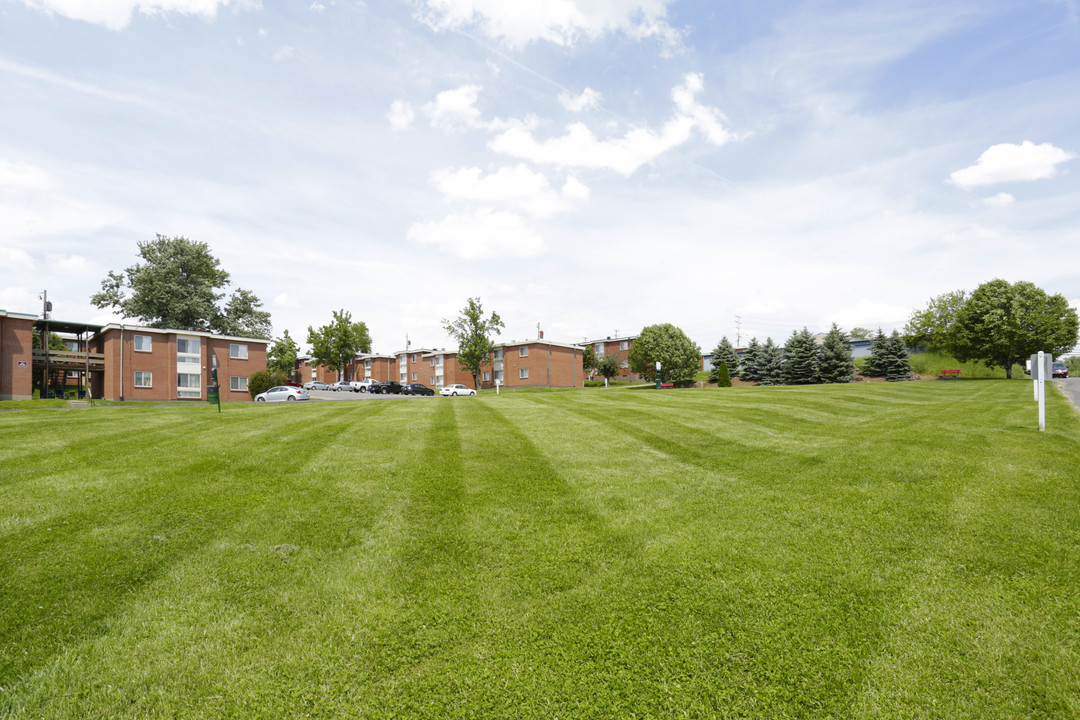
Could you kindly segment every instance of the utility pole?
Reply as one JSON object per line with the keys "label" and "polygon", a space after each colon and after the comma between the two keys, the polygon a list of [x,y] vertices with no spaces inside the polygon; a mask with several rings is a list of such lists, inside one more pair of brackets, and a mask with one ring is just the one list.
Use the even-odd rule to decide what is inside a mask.
{"label": "utility pole", "polygon": [[741,347],[741,316],[735,315],[737,331],[737,338],[736,347]]}

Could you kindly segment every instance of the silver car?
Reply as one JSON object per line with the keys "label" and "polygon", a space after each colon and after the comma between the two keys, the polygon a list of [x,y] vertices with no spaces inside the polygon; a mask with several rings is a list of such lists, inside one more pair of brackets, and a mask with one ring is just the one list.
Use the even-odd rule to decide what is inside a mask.
{"label": "silver car", "polygon": [[277,386],[271,388],[265,392],[255,396],[255,402],[291,402],[301,400],[307,400],[311,397],[306,389],[288,386]]}

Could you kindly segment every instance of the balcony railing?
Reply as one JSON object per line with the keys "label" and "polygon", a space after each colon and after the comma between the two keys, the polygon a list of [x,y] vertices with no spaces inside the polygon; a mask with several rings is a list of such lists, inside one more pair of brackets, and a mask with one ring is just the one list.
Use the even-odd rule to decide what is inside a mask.
{"label": "balcony railing", "polygon": [[76,371],[88,369],[92,372],[105,372],[105,353],[92,353],[67,350],[63,351],[55,350],[33,350],[33,363],[35,368],[44,367],[48,357],[48,363],[51,369]]}

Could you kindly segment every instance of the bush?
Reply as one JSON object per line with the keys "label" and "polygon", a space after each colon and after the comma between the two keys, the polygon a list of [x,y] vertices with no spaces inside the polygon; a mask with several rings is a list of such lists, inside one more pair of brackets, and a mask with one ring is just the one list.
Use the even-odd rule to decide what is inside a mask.
{"label": "bush", "polygon": [[273,387],[284,385],[288,381],[288,377],[284,373],[268,370],[255,372],[249,379],[248,388],[250,394],[253,400],[256,395],[263,393]]}
{"label": "bush", "polygon": [[727,364],[726,362],[721,362],[717,369],[717,383],[718,387],[732,387],[732,383]]}

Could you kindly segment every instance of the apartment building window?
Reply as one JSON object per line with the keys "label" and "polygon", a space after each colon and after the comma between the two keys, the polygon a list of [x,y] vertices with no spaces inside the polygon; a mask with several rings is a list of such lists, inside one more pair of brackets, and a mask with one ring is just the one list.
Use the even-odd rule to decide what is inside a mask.
{"label": "apartment building window", "polygon": [[176,343],[177,379],[177,398],[201,398],[201,339],[197,337],[177,337]]}
{"label": "apartment building window", "polygon": [[498,348],[494,350],[494,361],[503,361],[503,348]]}
{"label": "apartment building window", "polygon": [[519,368],[519,379],[529,379],[529,368]]}
{"label": "apartment building window", "polygon": [[417,372],[413,372],[411,377],[413,382],[417,382],[418,378],[418,374]]}
{"label": "apartment building window", "polygon": [[605,343],[596,343],[594,346],[594,354],[598,357],[603,356],[605,351]]}
{"label": "apartment building window", "polygon": [[430,367],[435,367],[435,358],[433,357],[431,358],[430,359]]}
{"label": "apartment building window", "polygon": [[489,382],[490,380],[490,371],[485,371],[483,374],[483,381],[485,382]]}
{"label": "apartment building window", "polygon": [[248,359],[248,346],[245,344],[230,344],[230,359]]}
{"label": "apartment building window", "polygon": [[151,352],[152,348],[152,336],[146,335],[134,335],[134,350],[138,352]]}
{"label": "apartment building window", "polygon": [[523,346],[519,348],[519,357],[528,357],[529,353],[529,349],[528,346]]}
{"label": "apartment building window", "polygon": [[504,370],[494,370],[494,382],[499,385],[504,384]]}
{"label": "apartment building window", "polygon": [[248,391],[248,377],[232,376],[230,379],[230,390],[235,391]]}
{"label": "apartment building window", "polygon": [[134,386],[138,388],[152,388],[152,372],[148,371],[134,371]]}
{"label": "apartment building window", "polygon": [[622,360],[620,364],[620,368],[625,369],[629,368],[629,364],[628,360]]}
{"label": "apartment building window", "polygon": [[413,354],[411,359],[411,363],[412,361],[414,363],[418,361],[418,356],[417,354]]}
{"label": "apartment building window", "polygon": [[620,350],[624,351],[628,350],[629,346],[629,341],[621,341],[620,344]]}
{"label": "apartment building window", "polygon": [[370,373],[371,367],[371,360],[370,359],[364,361],[364,367],[367,372]]}

